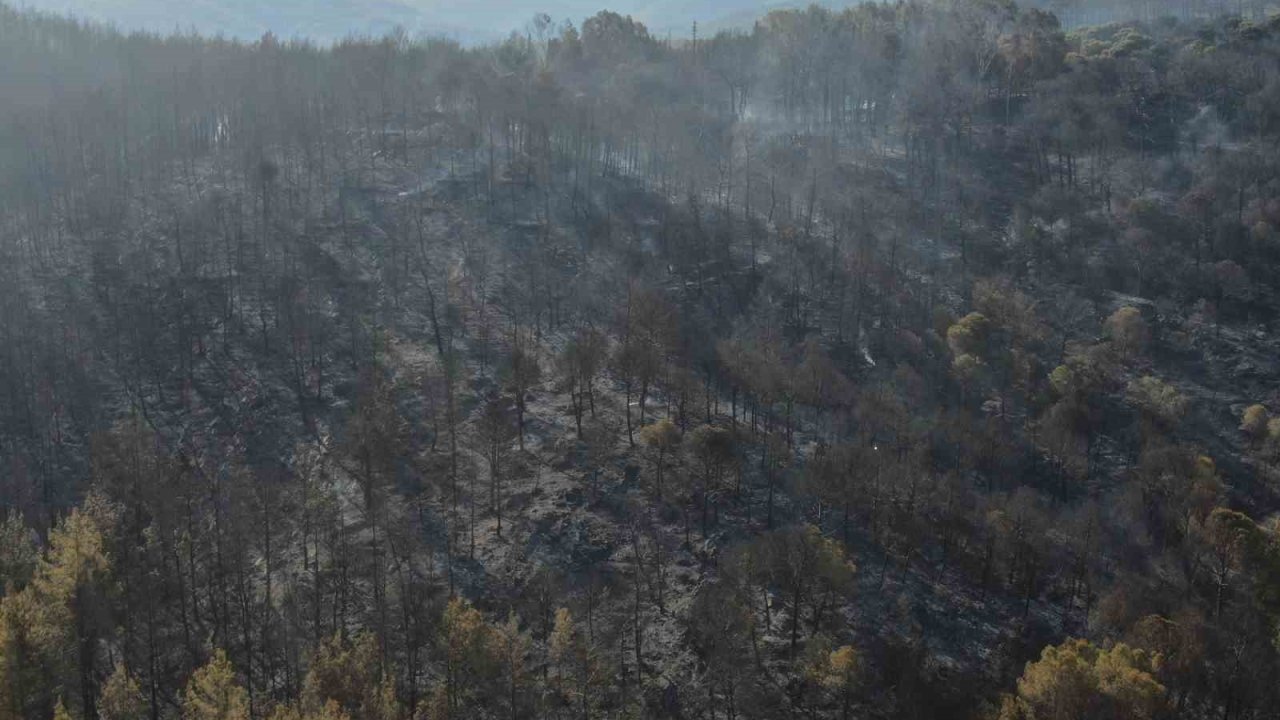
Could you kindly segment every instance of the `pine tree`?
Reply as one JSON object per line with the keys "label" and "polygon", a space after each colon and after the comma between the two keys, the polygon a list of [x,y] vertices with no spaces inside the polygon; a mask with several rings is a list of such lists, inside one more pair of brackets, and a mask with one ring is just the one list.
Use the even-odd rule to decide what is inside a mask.
{"label": "pine tree", "polygon": [[599,669],[597,659],[589,643],[581,637],[571,612],[564,607],[557,609],[553,628],[549,641],[549,657],[557,671],[556,684],[562,695],[571,703],[577,706],[583,720],[589,719],[593,688],[599,681]]}
{"label": "pine tree", "polygon": [[293,705],[285,705],[279,706],[268,716],[270,720],[351,720],[351,716],[344,712],[336,701],[329,701],[316,711],[307,713]]}
{"label": "pine tree", "polygon": [[36,568],[38,555],[37,550],[32,540],[32,534],[20,513],[8,513],[0,523],[0,593],[7,594],[20,590],[29,582]]}
{"label": "pine tree", "polygon": [[1135,720],[1157,717],[1165,706],[1166,690],[1155,677],[1162,658],[1118,643],[1108,648],[1100,648],[1085,640],[1072,638],[1059,646],[1046,646],[1039,661],[1028,664],[1017,684],[1017,696],[1003,699],[998,720],[1074,720],[1087,717],[1131,718]]}
{"label": "pine tree", "polygon": [[852,646],[846,645],[823,653],[810,664],[807,674],[811,680],[832,693],[841,706],[841,720],[848,720],[851,710],[853,695],[860,677],[861,660],[856,650]]}
{"label": "pine tree", "polygon": [[99,642],[109,624],[106,591],[111,565],[107,552],[102,526],[111,522],[110,509],[91,498],[86,511],[75,510],[59,525],[50,531],[48,552],[40,561],[31,585],[35,611],[30,632],[47,668],[54,672],[63,688],[75,690],[80,712],[88,718],[96,712],[97,652]]}
{"label": "pine tree", "polygon": [[655,488],[655,494],[661,501],[662,493],[664,472],[667,457],[680,445],[681,437],[678,428],[668,419],[664,418],[644,428],[641,432],[641,437],[644,444],[652,450],[655,455],[654,461],[656,473]]}
{"label": "pine tree", "polygon": [[247,691],[236,681],[235,670],[222,649],[217,649],[208,663],[193,674],[187,684],[183,699],[183,720],[250,720]]}
{"label": "pine tree", "polygon": [[329,702],[336,702],[343,711],[352,714],[359,713],[364,708],[376,704],[379,665],[377,639],[370,633],[361,633],[353,639],[344,638],[340,632],[320,644],[312,655],[302,691],[302,710],[311,713],[320,712]]}
{"label": "pine tree", "polygon": [[31,632],[37,614],[32,591],[26,591],[0,598],[0,720],[20,720],[48,712],[48,688],[44,687],[40,659]]}
{"label": "pine tree", "polygon": [[441,638],[445,659],[445,689],[448,713],[452,714],[467,706],[473,698],[474,691],[491,675],[494,665],[492,647],[492,632],[480,612],[463,599],[453,598],[445,609],[441,630]]}
{"label": "pine tree", "polygon": [[495,654],[502,666],[508,707],[512,720],[519,718],[520,704],[520,693],[526,678],[526,660],[530,647],[530,639],[528,634],[521,631],[518,618],[512,613],[505,624],[498,627],[494,634]]}
{"label": "pine tree", "polygon": [[138,684],[128,671],[124,664],[118,662],[112,674],[104,685],[98,703],[98,713],[100,720],[142,720],[147,717],[147,703]]}

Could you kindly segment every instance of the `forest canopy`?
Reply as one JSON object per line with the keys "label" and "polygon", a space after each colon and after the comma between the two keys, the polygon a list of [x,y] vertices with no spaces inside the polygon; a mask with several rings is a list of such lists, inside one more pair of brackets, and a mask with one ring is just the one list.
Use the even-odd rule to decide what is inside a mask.
{"label": "forest canopy", "polygon": [[577,22],[540,13],[505,41],[473,46],[403,31],[324,43],[267,34],[255,41],[132,32],[0,4],[0,719],[385,720],[464,718],[1258,718],[1280,702],[1280,342],[1280,7],[1264,2],[925,0],[769,10],[742,29],[665,34],[609,9]]}

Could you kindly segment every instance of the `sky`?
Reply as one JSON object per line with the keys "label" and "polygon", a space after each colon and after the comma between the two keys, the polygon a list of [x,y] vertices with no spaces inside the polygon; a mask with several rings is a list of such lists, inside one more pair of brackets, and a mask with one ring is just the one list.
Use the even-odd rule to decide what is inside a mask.
{"label": "sky", "polygon": [[[764,13],[775,7],[808,4],[789,0],[18,0],[15,4],[113,23],[122,29],[142,29],[161,32],[195,29],[207,34],[221,34],[253,40],[269,30],[282,37],[305,36],[320,40],[333,40],[349,34],[382,34],[400,24],[412,32],[424,31],[453,37],[464,42],[495,41],[522,27],[537,13],[546,12],[556,20],[571,20],[578,26],[583,19],[604,8],[631,15],[644,22],[657,34],[688,34],[695,19],[708,28],[724,27]],[[845,0],[831,0],[822,4],[843,5]]]}

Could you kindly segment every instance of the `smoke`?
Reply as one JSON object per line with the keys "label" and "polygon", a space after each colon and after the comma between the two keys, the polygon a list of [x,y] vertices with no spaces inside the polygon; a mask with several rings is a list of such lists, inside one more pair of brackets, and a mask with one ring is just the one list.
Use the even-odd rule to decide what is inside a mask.
{"label": "smoke", "polygon": [[1202,105],[1195,117],[1185,123],[1181,131],[1181,141],[1194,152],[1205,147],[1223,147],[1229,140],[1229,132],[1227,126],[1219,117],[1216,109],[1208,105]]}

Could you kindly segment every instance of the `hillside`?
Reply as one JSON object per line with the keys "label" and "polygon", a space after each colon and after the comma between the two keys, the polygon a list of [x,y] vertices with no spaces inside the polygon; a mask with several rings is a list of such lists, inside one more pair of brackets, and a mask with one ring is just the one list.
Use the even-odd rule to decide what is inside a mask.
{"label": "hillside", "polygon": [[[484,2],[453,3],[436,0],[333,0],[260,3],[241,0],[198,0],[178,4],[161,0],[30,0],[18,6],[114,24],[118,27],[162,33],[196,31],[252,41],[269,31],[286,38],[305,38],[325,42],[338,41],[350,35],[380,36],[402,26],[411,34],[423,33],[448,37],[469,44],[503,40],[512,31],[523,32],[534,16],[547,11],[555,20],[579,23],[602,8],[589,0],[562,0],[552,5],[532,0],[488,0]],[[748,28],[764,9],[803,7],[809,3],[791,2],[762,3],[751,0],[722,0],[676,1],[628,0],[609,8],[645,22],[660,36],[686,40],[695,21],[711,29]],[[844,6],[848,2],[818,4]]]}
{"label": "hillside", "polygon": [[[1274,711],[1280,662],[1280,345],[1275,332],[1280,293],[1280,20],[1265,5],[1185,4],[1168,17],[1089,26],[1086,11],[1142,16],[1144,3],[1065,4],[1079,28],[1040,8],[971,0],[777,10],[730,31],[675,43],[624,14],[603,11],[485,45],[403,36],[314,45],[284,31],[250,41],[134,33],[0,5],[0,719],[365,720],[519,718],[1261,718]],[[670,19],[677,10],[653,4],[626,10]],[[279,23],[303,22],[277,3]]]}

